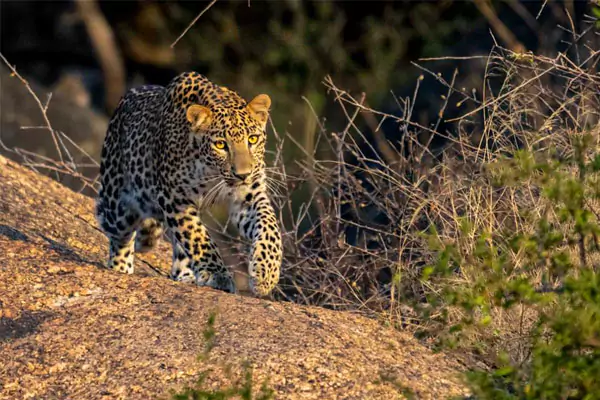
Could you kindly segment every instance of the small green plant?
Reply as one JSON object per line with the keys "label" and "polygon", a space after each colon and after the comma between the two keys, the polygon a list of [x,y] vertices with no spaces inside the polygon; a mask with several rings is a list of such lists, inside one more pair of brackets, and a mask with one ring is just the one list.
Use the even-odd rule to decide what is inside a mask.
{"label": "small green plant", "polygon": [[591,11],[592,9],[592,13],[596,19],[595,24],[596,28],[600,29],[600,1],[596,0],[592,0],[593,5],[592,6]]}
{"label": "small green plant", "polygon": [[214,347],[215,343],[216,331],[214,326],[216,319],[216,311],[210,311],[206,326],[203,332],[203,334],[205,341],[205,347],[203,353],[198,356],[199,360],[203,360],[207,359],[211,351]]}
{"label": "small green plant", "polygon": [[[232,383],[227,387],[216,390],[205,389],[206,382],[213,369],[209,369],[200,373],[198,379],[192,387],[186,387],[179,392],[172,394],[172,400],[221,400],[238,398],[244,400],[268,400],[272,399],[274,395],[274,391],[269,388],[267,380],[263,382],[258,392],[255,395],[254,390],[255,385],[252,368],[249,362],[242,362],[242,378],[236,379],[233,375],[232,370],[232,366],[228,365],[222,366],[225,375]],[[215,345],[216,331],[214,326],[215,324],[217,313],[213,310],[209,315],[203,334],[205,341],[205,348],[198,358],[202,361],[208,361],[212,350]]]}
{"label": "small green plant", "polygon": [[[439,256],[436,263],[424,269],[423,280],[437,288],[428,298],[428,307],[421,310],[430,317],[437,316],[440,320],[451,321],[450,315],[455,312],[453,321],[442,337],[440,344],[453,347],[474,346],[473,337],[494,337],[475,334],[491,327],[495,315],[522,307],[535,311],[535,318],[524,334],[529,335],[528,356],[519,363],[510,358],[507,351],[500,352],[491,371],[472,370],[465,375],[477,399],[600,399],[600,277],[598,273],[600,262],[600,223],[595,205],[600,204],[600,154],[596,154],[597,148],[590,135],[573,135],[569,154],[552,151],[539,152],[519,151],[511,156],[488,165],[487,172],[497,188],[516,187],[534,188],[544,205],[545,214],[534,216],[522,209],[522,219],[531,221],[532,231],[513,234],[505,232],[475,231],[465,221],[462,237],[478,237],[474,246],[460,246],[461,234],[455,243],[443,243],[435,231],[428,235],[432,246],[439,249]],[[476,278],[467,287],[449,283],[458,272],[467,272]]]}

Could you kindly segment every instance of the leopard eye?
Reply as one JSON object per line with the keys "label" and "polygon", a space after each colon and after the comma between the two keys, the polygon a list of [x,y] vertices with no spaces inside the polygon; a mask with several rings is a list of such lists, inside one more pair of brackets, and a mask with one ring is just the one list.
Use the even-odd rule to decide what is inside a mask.
{"label": "leopard eye", "polygon": [[256,144],[258,141],[258,135],[252,135],[248,137],[248,142],[251,144]]}
{"label": "leopard eye", "polygon": [[217,149],[222,150],[226,148],[226,142],[223,140],[217,140],[219,141],[215,141],[214,145]]}

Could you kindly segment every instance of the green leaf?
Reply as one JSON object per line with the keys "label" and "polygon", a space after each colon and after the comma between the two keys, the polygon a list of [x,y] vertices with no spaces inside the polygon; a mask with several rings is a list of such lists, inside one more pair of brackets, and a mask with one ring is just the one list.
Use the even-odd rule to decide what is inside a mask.
{"label": "green leaf", "polygon": [[510,366],[505,366],[498,369],[494,372],[494,375],[502,377],[507,376],[512,374],[514,370],[514,368]]}

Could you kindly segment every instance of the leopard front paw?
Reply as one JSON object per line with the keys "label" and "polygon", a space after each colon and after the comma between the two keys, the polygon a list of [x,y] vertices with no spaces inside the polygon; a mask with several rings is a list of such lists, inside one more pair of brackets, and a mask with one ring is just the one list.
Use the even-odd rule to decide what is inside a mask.
{"label": "leopard front paw", "polygon": [[192,283],[196,281],[194,274],[192,270],[186,267],[176,265],[173,266],[171,271],[170,278],[176,281],[184,283]]}

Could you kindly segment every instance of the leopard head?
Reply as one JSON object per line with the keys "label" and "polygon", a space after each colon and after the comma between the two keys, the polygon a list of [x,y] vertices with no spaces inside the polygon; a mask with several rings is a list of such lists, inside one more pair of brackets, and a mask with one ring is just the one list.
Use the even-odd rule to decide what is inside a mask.
{"label": "leopard head", "polygon": [[266,139],[266,134],[265,130],[271,101],[268,95],[260,94],[248,103],[242,102],[233,107],[227,102],[214,104],[210,106],[195,104],[188,105],[186,112],[186,117],[190,130],[195,137],[206,156],[206,164],[208,175],[221,178],[225,184],[231,187],[252,185],[256,181],[264,178],[264,159]]}

